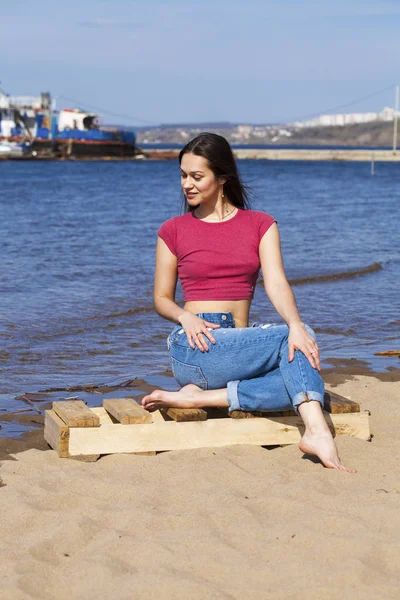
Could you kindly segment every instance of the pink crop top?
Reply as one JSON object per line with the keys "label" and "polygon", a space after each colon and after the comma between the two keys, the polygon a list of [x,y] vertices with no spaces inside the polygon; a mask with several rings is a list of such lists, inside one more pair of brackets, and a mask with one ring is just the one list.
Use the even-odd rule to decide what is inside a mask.
{"label": "pink crop top", "polygon": [[191,212],[168,220],[160,227],[158,234],[178,260],[178,274],[183,290],[185,301],[210,300],[233,300],[252,299],[260,267],[259,246],[261,239],[275,220],[271,215],[257,211],[240,209],[230,220],[219,222],[206,222],[196,218]]}

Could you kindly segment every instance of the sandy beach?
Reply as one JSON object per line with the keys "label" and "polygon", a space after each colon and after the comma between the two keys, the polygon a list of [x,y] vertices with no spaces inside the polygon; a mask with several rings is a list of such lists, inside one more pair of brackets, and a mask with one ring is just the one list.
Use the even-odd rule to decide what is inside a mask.
{"label": "sandy beach", "polygon": [[60,458],[44,443],[42,429],[31,432],[23,441],[0,439],[2,485],[0,489],[2,580],[0,596],[3,600],[71,598],[165,599],[278,598],[399,598],[400,526],[400,474],[399,470],[400,438],[398,433],[400,379],[398,370],[377,376],[351,375],[338,369],[325,373],[326,387],[360,402],[362,410],[371,410],[372,442],[342,437],[336,439],[343,462],[359,470],[355,475],[324,469],[319,462],[303,458],[295,445],[270,449],[247,446],[160,453],[156,456],[109,455],[92,464]]}

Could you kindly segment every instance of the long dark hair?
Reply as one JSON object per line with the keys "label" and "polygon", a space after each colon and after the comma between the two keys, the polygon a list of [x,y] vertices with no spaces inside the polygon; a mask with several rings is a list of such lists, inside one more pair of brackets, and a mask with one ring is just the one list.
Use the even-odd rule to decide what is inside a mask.
{"label": "long dark hair", "polygon": [[[179,155],[179,164],[181,164],[182,158],[186,153],[191,153],[195,155],[204,157],[207,160],[209,167],[217,178],[223,177],[227,180],[224,186],[224,192],[232,205],[242,209],[250,209],[250,204],[248,190],[241,180],[232,150],[227,140],[223,137],[217,134],[204,132],[200,134],[189,142],[181,151]],[[183,197],[184,213],[195,210],[196,207],[190,207],[184,195]]]}

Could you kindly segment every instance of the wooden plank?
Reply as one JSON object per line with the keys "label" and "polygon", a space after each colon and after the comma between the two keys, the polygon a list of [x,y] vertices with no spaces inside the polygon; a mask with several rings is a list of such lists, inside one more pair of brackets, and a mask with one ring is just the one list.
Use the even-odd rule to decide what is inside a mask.
{"label": "wooden plank", "polygon": [[269,414],[264,412],[258,411],[249,411],[235,410],[228,413],[229,417],[233,419],[250,419],[255,418],[264,417]]}
{"label": "wooden plank", "polygon": [[324,412],[328,425],[334,436],[343,435],[352,437],[356,437],[365,441],[371,441],[371,436],[369,420],[370,411],[362,411],[364,412],[342,413],[332,414]]}
{"label": "wooden plank", "polygon": [[[107,424],[112,424],[114,423],[107,411],[102,407],[98,407],[90,409],[93,411],[99,416],[100,421],[100,425]],[[132,454],[143,455],[155,456],[158,453],[155,451],[149,451],[145,452],[135,452]],[[161,415],[160,411],[156,411],[153,413],[151,413],[152,419],[155,418],[164,421],[164,417]]]}
{"label": "wooden plank", "polygon": [[247,411],[235,410],[228,413],[230,417],[234,419],[257,418],[261,417],[266,418],[277,417],[296,416],[296,413],[293,411],[270,412],[252,411]]}
{"label": "wooden plank", "polygon": [[[90,410],[94,411],[99,417],[100,421],[100,425],[107,424],[114,424],[108,413],[103,407],[97,407]],[[164,416],[163,416],[160,411],[156,411],[152,413],[148,413],[151,414],[152,422],[160,421],[165,422]],[[133,454],[148,456],[154,456],[158,453],[155,451],[147,451],[145,452],[133,452]]]}
{"label": "wooden plank", "polygon": [[[102,407],[92,407],[91,410],[99,417],[100,421],[100,425],[107,424],[114,424],[115,422],[111,418],[108,412]],[[165,420],[164,415],[158,410],[148,414],[150,414],[152,418],[152,422],[164,422]]]}
{"label": "wooden plank", "polygon": [[53,402],[52,406],[54,411],[68,427],[99,427],[100,423],[98,416],[80,400],[74,401],[61,401]]}
{"label": "wooden plank", "polygon": [[[291,417],[242,419],[238,420],[224,418],[199,422],[183,422],[167,421],[133,426],[116,424],[112,425],[103,425],[99,428],[70,428],[69,455],[84,454],[106,454],[190,449],[204,447],[219,447],[239,444],[266,445],[294,444],[299,442],[304,428],[301,417]],[[325,413],[328,424],[334,427],[336,435],[348,435],[365,440],[370,439],[370,434],[368,412],[331,415]]]}
{"label": "wooden plank", "polygon": [[68,457],[84,462],[95,462],[100,456],[99,454],[91,455],[79,455],[70,457],[68,449],[69,445],[69,428],[52,409],[49,411],[45,411],[45,420],[44,437],[47,442],[57,453],[60,457],[64,458]]}
{"label": "wooden plank", "polygon": [[151,423],[152,419],[151,414],[131,398],[123,398],[121,399],[107,399],[103,400],[103,406],[106,411],[122,424],[138,424]]}
{"label": "wooden plank", "polygon": [[331,391],[326,391],[324,398],[325,410],[333,414],[354,413],[360,412],[360,407],[359,403],[355,402],[336,393]]}
{"label": "wooden plank", "polygon": [[[324,397],[324,410],[332,414],[355,413],[360,411],[360,406],[358,403],[351,400],[334,392],[326,391]],[[268,418],[272,416],[296,416],[295,410],[291,410],[279,412],[244,411],[238,410],[229,413],[230,418],[238,419],[260,417],[264,417]]]}
{"label": "wooden plank", "polygon": [[170,408],[164,411],[170,418],[177,422],[203,421],[206,421],[208,417],[207,413],[205,410],[198,408],[185,408],[187,409],[179,408]]}
{"label": "wooden plank", "polygon": [[57,453],[59,457],[69,457],[69,428],[58,416],[53,410],[45,410],[45,418],[44,437],[46,441]]}
{"label": "wooden plank", "polygon": [[100,425],[100,426],[106,424],[113,424],[114,422],[111,418],[107,411],[102,407],[92,407],[91,410],[99,417]]}
{"label": "wooden plank", "polygon": [[165,415],[159,410],[157,410],[155,411],[150,413],[152,418],[152,421],[153,423],[158,422],[163,422],[167,419],[165,419]]}

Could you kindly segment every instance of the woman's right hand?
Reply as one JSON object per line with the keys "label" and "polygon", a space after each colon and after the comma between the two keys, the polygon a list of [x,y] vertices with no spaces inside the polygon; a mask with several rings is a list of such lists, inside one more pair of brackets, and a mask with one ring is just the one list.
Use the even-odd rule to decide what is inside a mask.
{"label": "woman's right hand", "polygon": [[178,319],[182,326],[186,334],[190,346],[193,350],[197,346],[198,349],[203,352],[209,350],[205,337],[209,339],[212,344],[216,344],[216,341],[212,334],[208,329],[209,328],[213,329],[220,328],[219,324],[209,322],[186,310]]}

